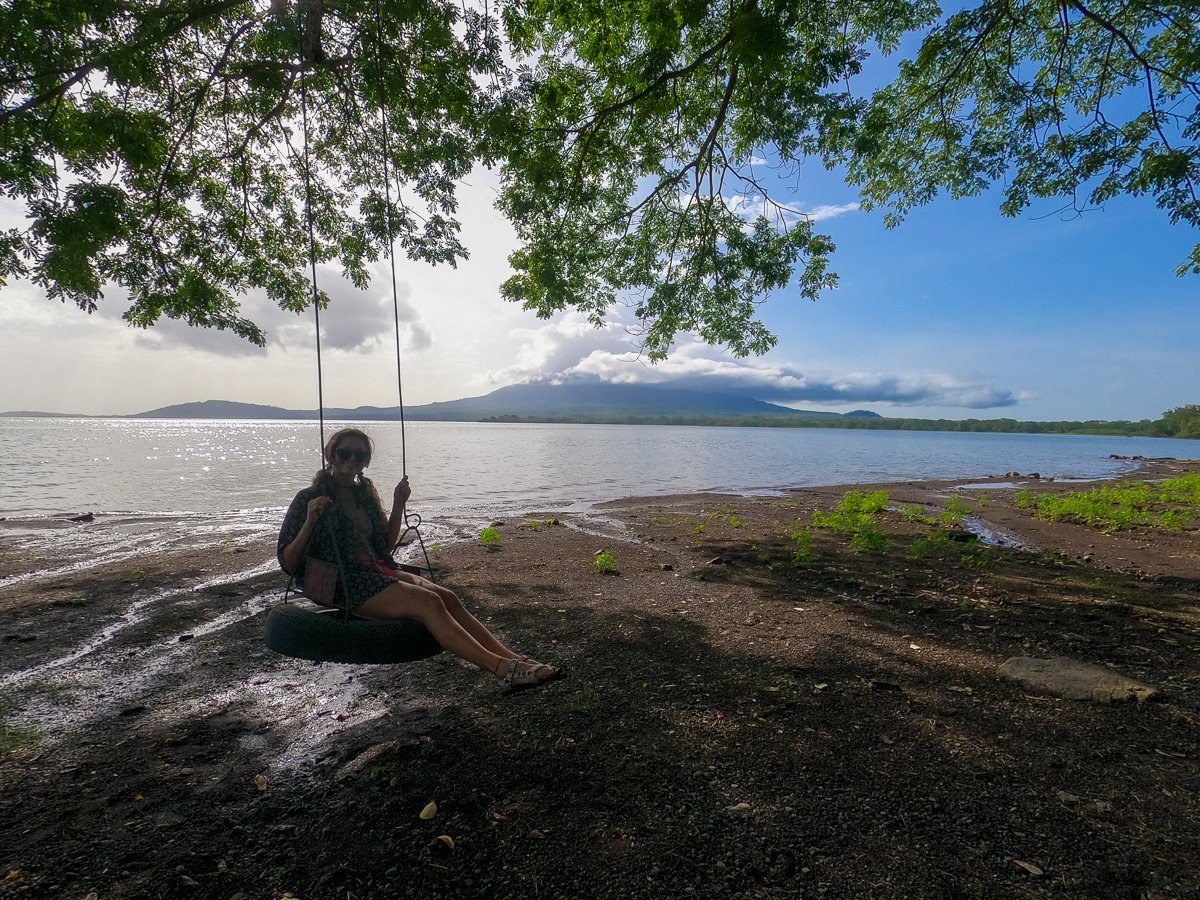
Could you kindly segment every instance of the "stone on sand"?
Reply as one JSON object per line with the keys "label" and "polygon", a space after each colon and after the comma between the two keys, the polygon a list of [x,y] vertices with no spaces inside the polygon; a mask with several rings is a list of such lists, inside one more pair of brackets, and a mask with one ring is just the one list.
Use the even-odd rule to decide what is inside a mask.
{"label": "stone on sand", "polygon": [[1062,657],[1047,659],[1015,657],[1004,662],[999,668],[1000,675],[1006,679],[1069,699],[1089,700],[1107,703],[1134,700],[1142,703],[1157,694],[1157,689],[1102,667]]}

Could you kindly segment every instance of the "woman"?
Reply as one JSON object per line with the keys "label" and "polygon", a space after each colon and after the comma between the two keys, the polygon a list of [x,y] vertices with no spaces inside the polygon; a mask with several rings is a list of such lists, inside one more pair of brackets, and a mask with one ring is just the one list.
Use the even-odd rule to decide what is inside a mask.
{"label": "woman", "polygon": [[455,593],[428,580],[397,569],[391,555],[404,523],[404,509],[411,492],[406,476],[395,486],[391,516],[386,516],[378,492],[364,472],[370,462],[374,445],[365,433],[352,427],[334,432],[324,447],[325,466],[315,476],[311,487],[299,492],[291,503],[280,531],[277,556],[283,571],[302,577],[306,556],[338,564],[337,598],[348,601],[352,613],[358,617],[380,620],[410,618],[421,622],[444,649],[491,673],[513,691],[535,686],[560,676],[560,669],[521,656],[502,643],[464,607]]}

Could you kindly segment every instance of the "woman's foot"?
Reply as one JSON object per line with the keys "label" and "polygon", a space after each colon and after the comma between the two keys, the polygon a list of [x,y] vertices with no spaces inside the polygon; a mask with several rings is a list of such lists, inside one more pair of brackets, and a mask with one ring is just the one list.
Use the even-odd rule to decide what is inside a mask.
{"label": "woman's foot", "polygon": [[504,674],[496,673],[511,693],[537,686],[563,676],[562,670],[554,666],[540,663],[535,660],[527,658],[515,658],[507,661],[502,661],[499,668]]}

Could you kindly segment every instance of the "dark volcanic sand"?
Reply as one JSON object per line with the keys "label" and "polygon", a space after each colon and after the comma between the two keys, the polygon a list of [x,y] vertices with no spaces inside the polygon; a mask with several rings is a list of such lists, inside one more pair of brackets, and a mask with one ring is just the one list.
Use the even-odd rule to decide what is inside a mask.
{"label": "dark volcanic sand", "polygon": [[[0,680],[6,717],[0,766],[0,896],[85,898],[648,897],[1000,897],[1155,898],[1200,896],[1200,539],[1195,529],[1103,535],[1078,525],[1040,523],[1014,507],[1011,488],[959,490],[982,520],[1029,550],[951,543],[918,560],[907,550],[929,527],[881,516],[895,543],[887,553],[850,553],[845,536],[815,532],[816,563],[796,569],[789,535],[816,510],[833,507],[846,489],[828,488],[763,498],[703,495],[618,501],[596,516],[531,527],[528,519],[503,521],[499,550],[458,543],[436,553],[441,577],[513,645],[570,669],[568,679],[515,696],[446,655],[400,668],[320,665],[277,657],[262,644],[262,619],[284,584],[276,574],[232,578],[272,557],[267,545],[208,555],[180,549],[144,560],[137,579],[127,564],[0,587]],[[1109,667],[1161,691],[1152,703],[1109,705],[1059,699],[1000,680],[997,665],[1014,656],[1064,656]],[[935,513],[958,484],[884,485],[895,501],[925,503]],[[1196,464],[1156,464],[1134,478],[1196,471]],[[596,573],[591,560],[604,547],[615,557],[619,574]],[[1065,488],[1042,480],[1021,485],[1042,491]],[[27,563],[0,556],[10,575]]]}

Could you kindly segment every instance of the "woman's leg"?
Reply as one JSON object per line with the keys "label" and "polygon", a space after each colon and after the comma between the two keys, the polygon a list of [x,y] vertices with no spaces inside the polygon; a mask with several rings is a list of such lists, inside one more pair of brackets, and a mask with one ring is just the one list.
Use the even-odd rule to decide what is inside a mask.
{"label": "woman's leg", "polygon": [[438,594],[450,615],[485,648],[501,656],[508,658],[519,658],[520,654],[510,649],[491,633],[464,605],[456,594],[448,589],[429,583],[429,587]]}
{"label": "woman's leg", "polygon": [[411,618],[421,622],[444,649],[502,679],[510,662],[517,654],[498,652],[483,645],[449,612],[439,593],[415,584],[396,582],[368,599],[355,610],[355,614],[367,619],[388,619]]}

